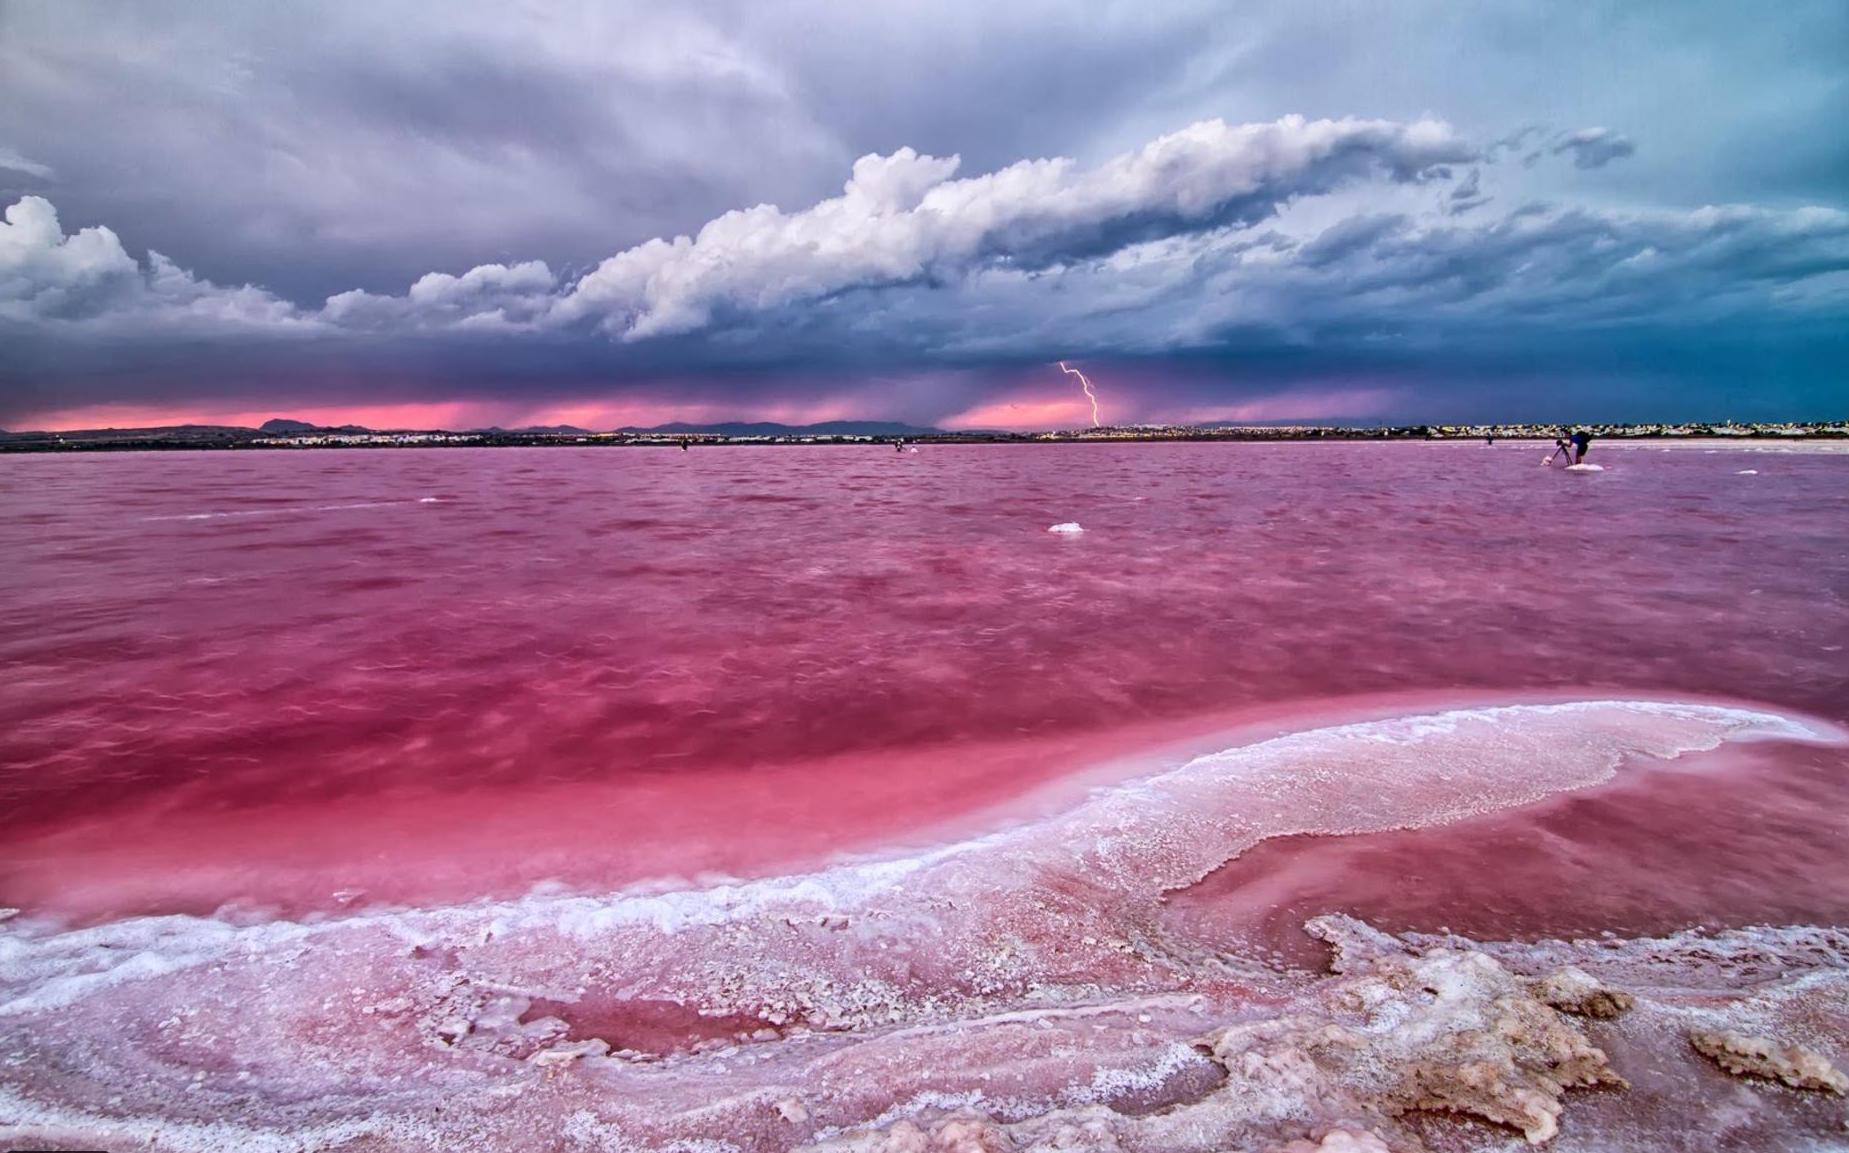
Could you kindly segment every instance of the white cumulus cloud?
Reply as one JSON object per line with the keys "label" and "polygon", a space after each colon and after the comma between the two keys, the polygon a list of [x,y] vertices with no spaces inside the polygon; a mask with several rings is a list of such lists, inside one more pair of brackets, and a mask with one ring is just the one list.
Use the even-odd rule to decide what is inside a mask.
{"label": "white cumulus cloud", "polygon": [[292,328],[309,323],[292,304],[254,286],[225,287],[197,277],[159,253],[150,252],[145,266],[129,255],[116,234],[105,226],[92,226],[67,235],[50,200],[27,195],[6,209],[4,224],[0,224],[0,319],[54,326],[131,327],[151,322],[186,323],[195,328]]}
{"label": "white cumulus cloud", "polygon": [[1267,123],[1229,125],[1217,119],[1198,123],[1086,171],[1069,159],[1024,160],[982,176],[954,179],[959,159],[922,156],[910,150],[859,159],[842,195],[793,213],[766,205],[725,213],[688,238],[654,239],[607,259],[560,300],[559,319],[593,318],[628,340],[698,330],[724,309],[756,311],[853,289],[956,278],[990,266],[1042,267],[1103,255],[1136,242],[1255,222],[1291,200],[1373,176],[1408,181],[1476,154],[1444,124],[1434,121],[1310,120],[1294,116]]}
{"label": "white cumulus cloud", "polygon": [[459,276],[433,272],[420,277],[402,297],[352,290],[328,298],[322,314],[328,321],[349,327],[395,329],[517,330],[530,327],[551,308],[559,284],[549,267],[543,261],[529,261],[513,265],[495,264],[480,265]]}

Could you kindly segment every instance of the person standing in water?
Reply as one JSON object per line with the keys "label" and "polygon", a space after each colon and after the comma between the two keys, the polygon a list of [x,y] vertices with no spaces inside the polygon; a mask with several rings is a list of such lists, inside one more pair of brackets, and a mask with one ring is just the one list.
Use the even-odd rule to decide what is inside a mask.
{"label": "person standing in water", "polygon": [[1555,458],[1563,455],[1567,458],[1569,465],[1580,463],[1586,452],[1591,438],[1590,434],[1582,430],[1575,430],[1568,434],[1556,437],[1554,453],[1550,455],[1544,463],[1551,465]]}

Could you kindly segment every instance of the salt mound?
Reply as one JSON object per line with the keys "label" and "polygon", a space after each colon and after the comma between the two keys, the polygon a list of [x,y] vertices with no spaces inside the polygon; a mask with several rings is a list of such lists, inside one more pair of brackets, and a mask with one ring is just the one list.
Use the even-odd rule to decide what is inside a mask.
{"label": "salt mound", "polygon": [[1746,469],[1737,471],[1736,475],[1747,476],[1756,475],[1758,474],[1756,469]]}
{"label": "salt mound", "polygon": [[1604,471],[1603,466],[1596,464],[1582,463],[1567,466],[1564,471],[1578,473],[1591,473]]}
{"label": "salt mound", "polygon": [[[1537,1000],[1520,979],[1484,953],[1440,948],[1420,953],[1352,918],[1337,915],[1315,919],[1305,928],[1335,946],[1337,976],[1317,984],[1281,1011],[1223,1027],[1195,1042],[1195,1047],[1226,1072],[1219,1086],[1157,1112],[1131,1117],[1100,1107],[1055,1109],[1016,1122],[965,1107],[923,1124],[913,1118],[857,1131],[808,1147],[816,1153],[967,1153],[1024,1149],[1169,1149],[1271,1148],[1286,1153],[1373,1153],[1393,1147],[1380,1134],[1418,1148],[1396,1119],[1413,1110],[1465,1113],[1520,1130],[1531,1144],[1556,1136],[1567,1088],[1627,1084],[1578,1028]],[[1263,1136],[1280,1124],[1311,1128],[1312,1135],[1282,1143]]]}
{"label": "salt mound", "polygon": [[1281,1030],[1275,1022],[1234,1026],[1207,1039],[1213,1055],[1229,1069],[1229,1079],[1250,1082],[1253,1091],[1274,1091],[1279,1077],[1303,1081],[1315,1099],[1350,1098],[1358,1110],[1391,1116],[1418,1109],[1470,1114],[1521,1130],[1530,1143],[1541,1143],[1556,1135],[1566,1088],[1627,1084],[1585,1035],[1554,1013],[1511,973],[1484,953],[1441,949],[1412,954],[1399,941],[1342,915],[1315,918],[1306,928],[1337,947],[1336,971],[1349,978],[1320,988],[1319,1011]]}
{"label": "salt mound", "polygon": [[1546,1004],[1564,1012],[1601,1019],[1613,1018],[1632,1007],[1633,999],[1629,994],[1608,988],[1583,970],[1573,966],[1568,966],[1533,984],[1535,995]]}
{"label": "salt mound", "polygon": [[1803,1045],[1783,1045],[1771,1039],[1732,1031],[1695,1031],[1689,1037],[1696,1050],[1730,1073],[1737,1075],[1752,1075],[1780,1081],[1791,1087],[1832,1091],[1840,1095],[1849,1092],[1849,1078],[1835,1068],[1825,1056]]}
{"label": "salt mound", "polygon": [[1084,531],[1081,525],[1076,522],[1062,522],[1049,527],[1048,532],[1059,534],[1078,534]]}

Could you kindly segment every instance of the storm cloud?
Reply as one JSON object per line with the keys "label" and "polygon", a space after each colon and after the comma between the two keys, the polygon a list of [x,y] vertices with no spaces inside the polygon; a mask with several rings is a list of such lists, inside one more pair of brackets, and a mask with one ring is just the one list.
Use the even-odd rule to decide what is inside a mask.
{"label": "storm cloud", "polygon": [[1402,181],[1419,179],[1446,161],[1469,159],[1473,153],[1445,124],[1303,120],[1295,117],[1268,124],[1199,123],[1085,172],[1066,159],[1021,161],[980,177],[951,180],[961,160],[921,156],[911,150],[859,159],[842,195],[791,215],[769,206],[725,214],[690,237],[650,242],[604,261],[560,303],[563,316],[602,313],[606,327],[631,338],[703,328],[719,306],[765,309],[842,291],[959,278],[988,266],[1034,270],[1115,253],[1133,244],[1263,220],[1288,201],[1375,174]]}
{"label": "storm cloud", "polygon": [[[1840,323],[1849,299],[1848,159],[1823,94],[1842,83],[1841,61],[1821,46],[1849,27],[1840,5],[1796,3],[1775,36],[1742,7],[1508,6],[1464,13],[1418,3],[1342,21],[1317,6],[1255,4],[1230,23],[1215,5],[1107,8],[1081,24],[1055,6],[978,4],[868,12],[850,5],[443,6],[396,0],[362,9],[274,5],[0,7],[0,425],[122,408],[202,414],[378,403],[471,405],[502,415],[647,405],[665,415],[844,414],[936,420],[995,409],[1060,358],[1083,357],[1119,381],[1124,412],[1155,418],[1211,412],[1330,413],[1415,418],[1629,414],[1840,416],[1849,399]],[[1672,91],[1697,85],[1715,97],[1689,105]]]}

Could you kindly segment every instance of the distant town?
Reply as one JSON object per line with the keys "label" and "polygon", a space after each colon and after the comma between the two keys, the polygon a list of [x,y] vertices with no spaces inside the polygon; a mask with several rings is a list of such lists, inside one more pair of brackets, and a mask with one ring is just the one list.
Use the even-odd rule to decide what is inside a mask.
{"label": "distant town", "polygon": [[[378,430],[351,425],[330,427],[279,418],[257,427],[190,425],[144,428],[0,432],[0,452],[139,451],[162,450],[295,450],[321,448],[428,448],[478,446],[547,446],[676,447],[748,445],[891,444],[1011,444],[1152,441],[1548,440],[1564,434],[1568,425],[1526,423],[1447,425],[1349,426],[1291,425],[1126,425],[1039,432],[951,431],[892,422],[840,421],[808,425],[764,423],[676,424],[599,432],[570,426],[466,430]],[[1849,421],[1769,423],[1637,423],[1576,425],[1599,438],[1628,439],[1685,438],[1849,439]]]}

